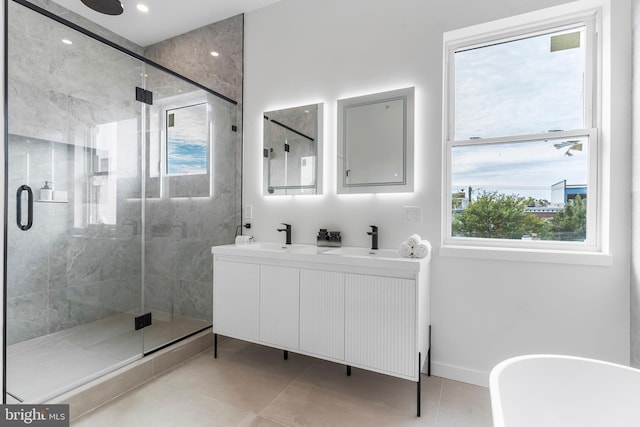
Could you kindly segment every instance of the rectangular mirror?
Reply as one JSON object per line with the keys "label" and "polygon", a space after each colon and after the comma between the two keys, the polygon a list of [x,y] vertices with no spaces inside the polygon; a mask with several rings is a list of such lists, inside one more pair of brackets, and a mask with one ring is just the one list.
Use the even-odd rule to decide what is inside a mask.
{"label": "rectangular mirror", "polygon": [[321,138],[322,104],[314,104],[268,112],[264,113],[263,152],[263,195],[283,195],[320,194],[321,190],[319,185],[321,172]]}
{"label": "rectangular mirror", "polygon": [[414,138],[414,88],[406,88],[392,91],[345,99],[338,100],[338,139],[337,190],[338,194],[351,193],[413,192],[413,180],[414,158],[413,154]]}

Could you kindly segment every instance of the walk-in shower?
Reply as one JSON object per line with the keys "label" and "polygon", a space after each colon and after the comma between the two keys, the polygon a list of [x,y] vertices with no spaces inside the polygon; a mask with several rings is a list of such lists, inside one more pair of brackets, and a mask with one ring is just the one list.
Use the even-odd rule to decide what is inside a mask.
{"label": "walk-in shower", "polygon": [[210,246],[232,242],[239,219],[239,168],[236,161],[241,137],[236,130],[237,103],[23,1],[7,0],[7,123],[5,139],[6,168],[5,340],[5,402],[42,402],[144,356],[174,341],[211,326],[212,276]]}

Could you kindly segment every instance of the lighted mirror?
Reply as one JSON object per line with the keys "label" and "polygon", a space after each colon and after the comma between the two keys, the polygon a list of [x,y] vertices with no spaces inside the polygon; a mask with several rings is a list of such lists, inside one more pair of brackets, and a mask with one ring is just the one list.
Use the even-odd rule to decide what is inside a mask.
{"label": "lighted mirror", "polygon": [[263,156],[263,186],[265,195],[285,195],[320,194],[321,170],[321,138],[322,104],[313,104],[263,113],[264,114]]}
{"label": "lighted mirror", "polygon": [[348,193],[413,192],[414,138],[414,87],[351,98],[338,100],[338,142],[337,193]]}

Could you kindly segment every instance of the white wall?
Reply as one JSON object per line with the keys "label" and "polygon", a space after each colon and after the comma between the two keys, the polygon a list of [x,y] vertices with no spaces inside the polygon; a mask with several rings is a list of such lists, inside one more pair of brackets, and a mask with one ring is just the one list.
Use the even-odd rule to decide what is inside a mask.
{"label": "white wall", "polygon": [[[612,191],[604,214],[614,264],[604,267],[552,263],[485,260],[440,256],[442,124],[442,36],[443,32],[567,2],[562,0],[460,0],[438,1],[410,0],[284,0],[245,16],[244,181],[244,205],[253,205],[252,234],[260,241],[280,241],[285,237],[275,230],[282,221],[293,224],[293,243],[313,243],[319,227],[342,231],[344,246],[368,246],[370,242],[366,232],[370,223],[380,226],[380,247],[394,248],[411,233],[418,232],[434,244],[432,276],[433,373],[437,375],[479,384],[488,384],[488,373],[497,362],[514,355],[543,352],[574,354],[629,364],[630,188],[630,0],[614,0],[613,29],[617,41],[612,56],[615,62],[605,86],[612,81],[612,112],[604,120],[613,130],[612,142],[603,151],[606,173],[611,166],[611,175],[605,186]],[[411,194],[336,196],[336,99],[407,87],[415,86],[416,191]],[[316,102],[325,102],[324,145],[324,196],[262,196],[262,112]],[[410,226],[402,222],[403,206],[422,206],[424,223]]]}
{"label": "white wall", "polygon": [[[640,168],[634,168],[632,183],[632,232],[631,305],[631,365],[640,369],[640,216]],[[637,83],[640,78],[640,0],[632,0],[633,10],[632,18],[633,26],[633,123],[640,123],[640,87]],[[633,153],[632,162],[637,165],[640,160],[640,129],[633,126]]]}

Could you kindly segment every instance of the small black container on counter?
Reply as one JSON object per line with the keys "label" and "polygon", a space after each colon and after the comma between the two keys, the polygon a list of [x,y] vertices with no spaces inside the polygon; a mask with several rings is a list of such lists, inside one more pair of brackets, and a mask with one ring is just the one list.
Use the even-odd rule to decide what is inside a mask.
{"label": "small black container on counter", "polygon": [[334,232],[329,232],[329,246],[332,247],[341,247],[341,236],[339,231],[332,231]]}
{"label": "small black container on counter", "polygon": [[341,247],[341,235],[339,231],[332,231],[328,232],[327,229],[320,229],[318,233],[317,240],[317,247]]}

